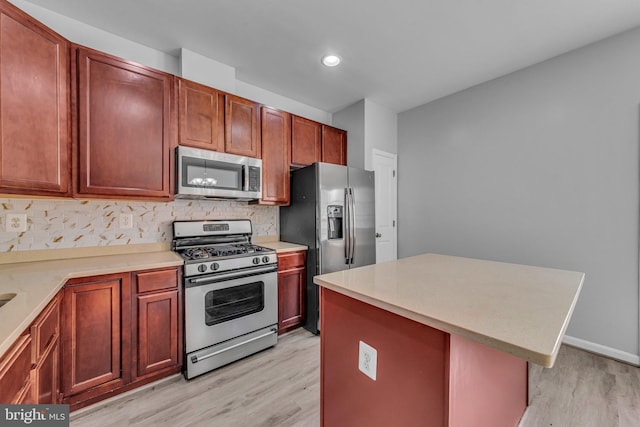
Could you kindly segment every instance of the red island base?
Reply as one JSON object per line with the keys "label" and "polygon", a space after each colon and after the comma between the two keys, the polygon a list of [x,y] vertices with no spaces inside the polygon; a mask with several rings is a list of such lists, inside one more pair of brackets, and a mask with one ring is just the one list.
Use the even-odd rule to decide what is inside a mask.
{"label": "red island base", "polygon": [[[326,427],[375,426],[466,427],[516,427],[525,411],[528,400],[528,369],[526,361],[467,339],[441,331],[325,288],[321,288],[321,426]],[[360,340],[377,350],[377,369],[375,382],[358,369],[359,346]]]}

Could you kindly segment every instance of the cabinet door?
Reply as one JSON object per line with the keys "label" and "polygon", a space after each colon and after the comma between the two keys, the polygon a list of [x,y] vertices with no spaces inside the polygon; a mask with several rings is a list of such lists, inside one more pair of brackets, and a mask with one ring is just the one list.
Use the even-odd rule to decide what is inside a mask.
{"label": "cabinet door", "polygon": [[31,361],[31,336],[27,334],[20,337],[10,350],[0,360],[0,404],[31,403],[31,398],[30,387],[31,381],[30,377]]}
{"label": "cabinet door", "polygon": [[170,200],[171,99],[172,79],[170,75],[84,48],[77,48],[78,83],[78,178],[77,196],[90,196],[156,199]]}
{"label": "cabinet door", "polygon": [[57,335],[52,343],[48,346],[39,362],[33,371],[34,375],[33,388],[33,396],[37,404],[54,404],[58,403],[59,389],[59,340]]}
{"label": "cabinet door", "polygon": [[304,322],[305,308],[306,268],[306,251],[295,251],[278,254],[278,299],[279,303],[278,312],[278,332],[280,334],[299,326]]}
{"label": "cabinet door", "polygon": [[4,193],[65,196],[70,194],[69,81],[69,47],[67,41],[4,0],[0,5],[0,189]]}
{"label": "cabinet door", "polygon": [[321,149],[322,145],[322,137],[321,124],[317,122],[293,115],[292,120],[291,160],[291,164],[297,166],[306,166],[316,162],[321,161],[322,155]]}
{"label": "cabinet door", "polygon": [[178,290],[174,290],[141,295],[137,295],[137,375],[141,376],[164,369],[178,366],[179,362],[178,305],[179,297]]}
{"label": "cabinet door", "polygon": [[[130,360],[130,334],[126,332],[130,325],[130,286],[129,275],[108,275],[69,281],[64,290],[62,329],[63,344],[62,355],[63,359],[62,370],[62,385],[64,398],[101,386],[99,394],[128,383],[130,370],[126,360]],[[74,401],[63,401],[68,404]]]}
{"label": "cabinet door", "polygon": [[279,302],[278,325],[278,329],[279,333],[283,333],[302,324],[304,320],[304,293],[306,274],[306,269],[302,268],[295,269],[278,273],[278,298]]}
{"label": "cabinet door", "polygon": [[285,112],[262,106],[261,116],[262,136],[262,202],[268,204],[289,204],[289,189],[290,185],[289,172],[289,149],[291,142],[291,123],[290,114]]}
{"label": "cabinet door", "polygon": [[215,89],[183,79],[176,78],[179,88],[179,144],[192,147],[220,151],[224,151],[224,109],[225,103],[223,94]]}
{"label": "cabinet door", "polygon": [[347,152],[347,136],[346,131],[324,125],[322,127],[322,161],[324,162],[345,165],[347,164],[346,154]]}
{"label": "cabinet door", "polygon": [[261,158],[261,153],[260,124],[259,126],[260,114],[259,104],[249,100],[228,94],[225,97],[225,152],[238,155],[252,157]]}

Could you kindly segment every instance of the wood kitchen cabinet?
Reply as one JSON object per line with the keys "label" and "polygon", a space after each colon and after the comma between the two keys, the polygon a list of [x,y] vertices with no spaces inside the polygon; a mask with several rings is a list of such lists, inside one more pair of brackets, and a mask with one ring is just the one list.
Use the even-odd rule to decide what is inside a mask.
{"label": "wood kitchen cabinet", "polygon": [[60,402],[60,354],[59,347],[60,325],[60,298],[58,294],[37,317],[9,351],[0,361],[0,403],[33,404],[55,404]]}
{"label": "wood kitchen cabinet", "polygon": [[230,94],[225,94],[225,152],[238,155],[259,158],[261,157],[260,116],[260,104],[253,101]]}
{"label": "wood kitchen cabinet", "polygon": [[278,333],[281,334],[302,325],[304,321],[305,307],[306,267],[306,251],[296,251],[292,252],[278,253]]}
{"label": "wood kitchen cabinet", "polygon": [[34,403],[32,396],[31,381],[32,344],[31,339],[31,335],[27,333],[22,335],[6,354],[0,360],[0,404]]}
{"label": "wood kitchen cabinet", "polygon": [[77,125],[77,184],[74,195],[81,197],[122,198],[133,198],[171,200],[170,182],[171,156],[172,115],[171,106],[173,79],[171,75],[87,48],[78,47],[74,50],[77,69],[74,79],[78,102]]}
{"label": "wood kitchen cabinet", "polygon": [[179,144],[192,147],[223,152],[225,147],[224,132],[224,124],[225,98],[223,93],[215,89],[187,80],[176,77],[175,81],[178,86],[179,109]]}
{"label": "wood kitchen cabinet", "polygon": [[291,126],[292,130],[291,145],[291,166],[302,167],[322,160],[322,126],[320,123],[304,118],[298,116],[292,115]]}
{"label": "wood kitchen cabinet", "polygon": [[32,361],[34,368],[32,372],[32,390],[34,402],[41,404],[55,404],[59,402],[60,396],[60,320],[60,294],[53,299],[31,325],[30,330],[33,341]]}
{"label": "wood kitchen cabinet", "polygon": [[134,329],[136,333],[135,358],[136,378],[167,369],[180,368],[182,361],[182,343],[181,312],[179,308],[181,304],[181,293],[179,284],[179,271],[173,268],[167,269],[134,273],[133,276],[137,291],[135,308],[137,325]]}
{"label": "wood kitchen cabinet", "polygon": [[291,136],[291,114],[268,107],[262,107],[261,112],[262,142],[262,193],[261,204],[288,205],[290,200],[289,156]]}
{"label": "wood kitchen cabinet", "polygon": [[347,165],[347,132],[327,125],[322,125],[322,162],[344,165]]}
{"label": "wood kitchen cabinet", "polygon": [[64,295],[62,325],[62,382],[63,402],[72,405],[123,386],[130,381],[130,370],[127,362],[130,358],[131,334],[130,335],[131,313],[130,274],[114,274],[70,280],[64,288]]}
{"label": "wood kitchen cabinet", "polygon": [[72,279],[65,285],[62,320],[62,402],[71,405],[71,411],[180,371],[182,363],[182,303],[179,268],[168,268]]}
{"label": "wood kitchen cabinet", "polygon": [[69,57],[69,45],[65,39],[4,0],[0,2],[0,91],[1,95],[0,114],[0,193],[13,193],[31,195],[70,196],[70,148],[69,115],[70,102]]}

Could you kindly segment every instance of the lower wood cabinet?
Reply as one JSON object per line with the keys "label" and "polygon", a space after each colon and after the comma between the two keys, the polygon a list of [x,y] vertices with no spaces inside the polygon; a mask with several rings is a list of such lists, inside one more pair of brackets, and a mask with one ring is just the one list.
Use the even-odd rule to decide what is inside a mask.
{"label": "lower wood cabinet", "polygon": [[306,251],[297,251],[293,252],[278,253],[278,333],[281,334],[300,326],[304,323],[305,305],[306,271]]}
{"label": "lower wood cabinet", "polygon": [[130,371],[126,365],[130,350],[130,330],[126,327],[131,324],[130,295],[130,280],[128,274],[116,274],[78,279],[74,279],[68,282],[64,290],[62,333],[63,341],[62,388],[64,397],[63,403],[73,404],[123,386],[130,381]]}
{"label": "lower wood cabinet", "polygon": [[98,276],[71,280],[65,285],[62,330],[62,368],[62,402],[70,405],[72,411],[174,373],[180,372],[182,360],[181,305],[181,289],[179,285],[179,271],[176,267],[166,269]]}
{"label": "lower wood cabinet", "polygon": [[60,330],[61,294],[57,294],[31,325],[30,330],[33,342],[32,355],[33,368],[31,377],[33,399],[35,403],[44,404],[54,404],[59,403],[61,394],[60,381]]}
{"label": "lower wood cabinet", "polygon": [[137,327],[134,328],[136,332],[135,359],[135,376],[139,378],[165,370],[182,366],[182,353],[180,343],[182,342],[181,313],[179,309],[181,303],[180,299],[181,295],[178,289],[179,278],[177,269],[169,269],[133,274],[137,290],[135,311]]}
{"label": "lower wood cabinet", "polygon": [[32,397],[31,382],[31,371],[32,343],[30,333],[20,337],[0,361],[0,403],[4,404],[35,403]]}

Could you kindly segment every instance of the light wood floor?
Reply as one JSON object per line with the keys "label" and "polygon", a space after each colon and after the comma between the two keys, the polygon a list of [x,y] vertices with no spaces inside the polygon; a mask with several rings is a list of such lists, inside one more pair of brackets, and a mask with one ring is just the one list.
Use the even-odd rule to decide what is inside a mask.
{"label": "light wood floor", "polygon": [[[200,426],[227,427],[264,426],[285,427],[290,426],[319,427],[319,338],[301,328],[281,337],[277,346],[187,382],[180,378],[110,401],[107,405],[99,404],[72,414],[71,423],[73,427],[96,426],[142,426],[165,427]],[[636,427],[640,426],[640,369],[581,351],[571,347],[563,346],[553,369],[544,369],[535,365],[530,368],[530,405],[519,427]]]}

